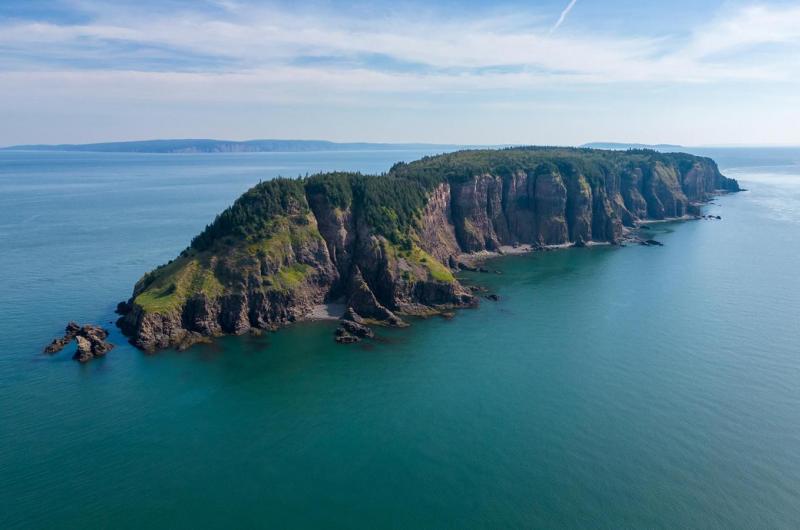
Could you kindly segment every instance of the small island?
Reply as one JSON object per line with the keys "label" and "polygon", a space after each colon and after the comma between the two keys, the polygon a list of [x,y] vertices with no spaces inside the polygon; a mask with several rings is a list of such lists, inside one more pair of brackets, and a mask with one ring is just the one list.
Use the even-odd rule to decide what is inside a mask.
{"label": "small island", "polygon": [[717,193],[740,191],[737,181],[722,176],[713,160],[682,153],[663,153],[645,149],[620,151],[579,148],[520,147],[497,150],[465,150],[395,165],[387,174],[328,173],[295,179],[280,178],[260,183],[241,196],[200,233],[176,259],[144,275],[134,287],[132,297],[118,306],[118,324],[134,345],[148,352],[170,347],[185,348],[214,336],[271,330],[309,317],[318,305],[338,300],[348,313],[336,335],[340,342],[352,342],[371,335],[368,325],[405,326],[404,316],[443,313],[477,304],[476,295],[460,283],[453,272],[467,266],[469,256],[506,251],[598,243],[618,244],[642,221],[699,217],[701,204]]}

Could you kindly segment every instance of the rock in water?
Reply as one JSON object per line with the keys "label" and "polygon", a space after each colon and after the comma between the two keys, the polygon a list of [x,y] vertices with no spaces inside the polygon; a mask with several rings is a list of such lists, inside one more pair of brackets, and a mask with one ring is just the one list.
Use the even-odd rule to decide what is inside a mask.
{"label": "rock in water", "polygon": [[53,354],[60,351],[73,340],[82,327],[75,322],[72,321],[67,324],[63,337],[54,339],[44,350],[44,353]]}
{"label": "rock in water", "polygon": [[653,239],[647,239],[649,240],[642,241],[641,244],[645,246],[663,246],[663,243]]}
{"label": "rock in water", "polygon": [[49,345],[44,348],[44,353],[49,354],[54,354],[62,350],[65,346],[71,342],[73,338],[71,337],[69,338],[63,337],[54,339]]}
{"label": "rock in water", "polygon": [[362,324],[357,323],[353,321],[347,320],[341,320],[340,322],[341,328],[348,332],[349,334],[363,338],[370,338],[374,337],[373,331],[368,327]]}
{"label": "rock in water", "polygon": [[57,353],[74,340],[77,342],[77,349],[73,359],[83,363],[87,362],[95,358],[104,356],[114,348],[114,344],[106,341],[109,332],[99,326],[89,324],[81,326],[74,322],[70,322],[65,329],[65,336],[55,339],[44,349],[44,353],[51,354]]}

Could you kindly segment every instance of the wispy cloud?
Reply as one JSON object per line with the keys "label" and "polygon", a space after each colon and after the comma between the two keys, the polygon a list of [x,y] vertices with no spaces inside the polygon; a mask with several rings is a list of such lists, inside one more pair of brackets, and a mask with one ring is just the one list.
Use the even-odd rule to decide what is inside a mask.
{"label": "wispy cloud", "polygon": [[[532,25],[520,24],[521,14],[515,21],[501,16],[472,19],[412,19],[394,15],[366,20],[330,15],[307,15],[276,8],[243,10],[239,7],[227,17],[209,16],[199,11],[144,17],[103,15],[92,23],[75,25],[33,22],[12,23],[0,28],[0,43],[7,57],[24,56],[34,70],[47,69],[49,62],[60,54],[71,57],[74,68],[84,68],[83,59],[91,59],[106,48],[114,52],[126,45],[132,55],[150,56],[159,52],[166,57],[180,55],[185,59],[175,70],[242,72],[295,64],[298,59],[312,57],[344,59],[340,63],[377,71],[388,71],[390,64],[417,65],[417,73],[427,76],[495,76],[497,67],[523,71],[530,77],[609,82],[668,80],[676,82],[712,81],[721,79],[784,76],[787,56],[795,52],[800,31],[800,8],[748,8],[725,15],[698,29],[682,42],[657,36],[648,37],[600,35],[588,31],[580,35],[562,36],[549,34],[548,30],[536,24],[541,20],[531,14]],[[767,44],[781,46],[756,65],[743,64],[741,60],[723,54]],[[562,13],[562,19],[574,4],[574,0]],[[192,66],[183,66],[194,58]],[[307,68],[320,68],[312,63]]]}
{"label": "wispy cloud", "polygon": [[57,95],[69,89],[91,93],[111,93],[123,97],[223,99],[228,97],[258,101],[319,101],[322,97],[361,101],[365,94],[424,95],[527,91],[556,86],[578,87],[645,83],[662,85],[691,84],[739,81],[796,83],[800,75],[800,6],[760,6],[725,11],[681,37],[674,34],[640,36],[600,34],[587,27],[582,33],[554,34],[576,4],[573,0],[566,6],[555,26],[548,27],[541,13],[485,14],[479,17],[443,19],[439,14],[389,12],[364,17],[326,12],[302,12],[283,7],[257,7],[227,0],[210,1],[217,10],[211,13],[196,9],[138,14],[83,0],[92,21],[76,24],[15,20],[0,26],[0,95],[31,90]]}
{"label": "wispy cloud", "polygon": [[551,34],[555,32],[564,22],[571,11],[574,7],[578,0],[570,0],[569,4],[563,9],[557,21],[553,26],[550,31]]}

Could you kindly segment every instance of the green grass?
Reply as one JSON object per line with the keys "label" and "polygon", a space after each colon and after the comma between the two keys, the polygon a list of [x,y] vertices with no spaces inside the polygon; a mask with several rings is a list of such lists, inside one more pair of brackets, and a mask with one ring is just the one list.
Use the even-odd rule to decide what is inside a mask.
{"label": "green grass", "polygon": [[411,251],[406,253],[409,259],[425,267],[428,271],[431,277],[436,281],[450,283],[454,282],[455,278],[449,269],[429,254],[419,247],[414,245]]}
{"label": "green grass", "polygon": [[302,284],[308,274],[311,270],[310,266],[298,263],[287,267],[282,268],[270,276],[273,288],[283,292],[288,292],[292,291]]}
{"label": "green grass", "polygon": [[202,293],[211,298],[220,296],[224,290],[222,285],[210,269],[202,265],[198,259],[188,258],[180,258],[156,271],[156,277],[148,287],[135,298],[134,302],[147,312],[160,313],[166,313],[180,308],[187,299],[195,294]]}
{"label": "green grass", "polygon": [[[384,247],[390,259],[403,259],[411,265],[417,268],[425,269],[429,277],[436,281],[450,283],[454,282],[455,278],[449,269],[421,248],[415,243],[411,243],[411,247],[409,250],[403,249],[398,246],[387,241]],[[410,281],[413,277],[410,271],[404,271],[402,275],[405,280]],[[422,280],[426,280],[429,278],[416,278]]]}

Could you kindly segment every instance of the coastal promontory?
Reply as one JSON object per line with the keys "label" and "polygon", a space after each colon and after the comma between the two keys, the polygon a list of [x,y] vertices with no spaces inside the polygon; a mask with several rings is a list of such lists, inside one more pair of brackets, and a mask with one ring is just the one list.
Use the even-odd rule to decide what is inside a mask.
{"label": "coastal promontory", "polygon": [[[187,346],[214,336],[275,329],[308,316],[318,304],[339,300],[354,320],[402,326],[406,315],[425,315],[476,304],[475,296],[453,275],[465,255],[523,245],[533,248],[594,242],[616,244],[641,221],[699,216],[699,205],[716,193],[740,190],[736,181],[722,176],[712,159],[680,153],[664,153],[648,150],[611,151],[590,149],[528,147],[497,150],[466,150],[395,165],[387,174],[328,173],[295,179],[280,178],[257,184],[217,217],[174,260],[144,275],[135,285],[131,299],[121,305],[119,325],[137,347],[147,350]],[[355,334],[360,328],[347,324]]]}

